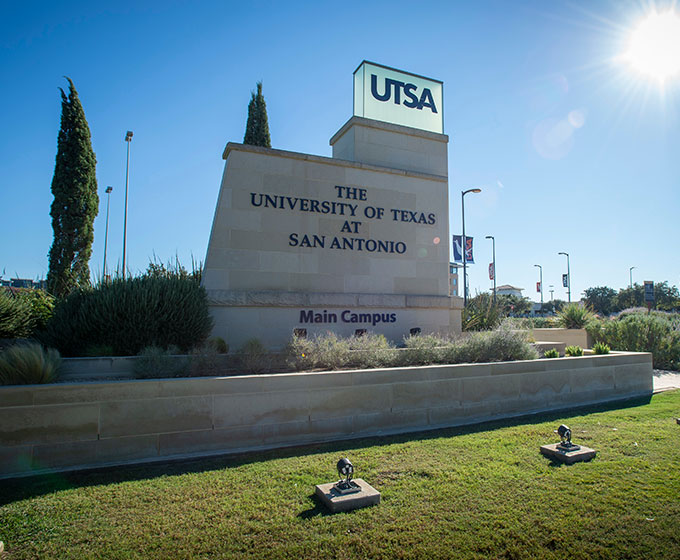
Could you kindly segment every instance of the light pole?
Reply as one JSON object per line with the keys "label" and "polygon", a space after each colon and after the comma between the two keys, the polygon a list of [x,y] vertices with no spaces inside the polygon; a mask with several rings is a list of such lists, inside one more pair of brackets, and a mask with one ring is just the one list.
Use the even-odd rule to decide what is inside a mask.
{"label": "light pole", "polygon": [[122,272],[123,279],[125,279],[126,273],[126,238],[127,220],[128,198],[129,171],[130,151],[130,146],[133,135],[133,131],[126,131],[125,141],[127,144],[126,176],[125,191],[124,227],[123,247]]}
{"label": "light pole", "polygon": [[571,292],[570,290],[571,286],[570,275],[570,271],[569,254],[565,252],[560,252],[557,254],[561,255],[565,255],[567,259],[567,266],[568,270],[567,275],[567,285],[568,301],[570,304],[571,300]]}
{"label": "light pole", "polygon": [[543,303],[543,293],[542,272],[542,266],[537,264],[533,265],[539,268],[540,272],[540,278],[539,282],[541,298],[541,305],[540,309],[542,313]]}
{"label": "light pole", "polygon": [[106,218],[105,239],[104,256],[103,267],[103,271],[104,281],[107,281],[107,250],[108,232],[109,216],[110,194],[112,191],[112,187],[108,185],[105,191],[107,195],[107,207]]}
{"label": "light pole", "polygon": [[554,285],[549,285],[549,289],[551,297],[551,302],[553,301]]}
{"label": "light pole", "polygon": [[469,189],[465,191],[462,191],[461,197],[462,205],[462,237],[463,265],[464,272],[463,276],[464,284],[463,288],[464,296],[464,308],[467,303],[467,285],[466,262],[466,244],[465,225],[464,202],[464,196],[469,193],[480,193],[482,189],[476,188],[472,189]]}
{"label": "light pole", "polygon": [[495,240],[494,236],[486,236],[486,239],[492,239],[492,252],[493,258],[492,257],[493,274],[493,285],[494,283],[493,292],[493,300],[496,304],[496,273],[495,250]]}
{"label": "light pole", "polygon": [[630,287],[632,290],[633,286],[633,281],[632,274],[632,270],[636,268],[636,266],[631,266],[629,270],[630,276]]}

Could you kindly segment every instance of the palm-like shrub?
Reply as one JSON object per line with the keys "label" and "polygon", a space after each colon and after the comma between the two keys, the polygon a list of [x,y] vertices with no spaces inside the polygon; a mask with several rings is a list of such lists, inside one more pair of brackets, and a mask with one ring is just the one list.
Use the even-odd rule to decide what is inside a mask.
{"label": "palm-like shrub", "polygon": [[602,355],[609,354],[611,349],[610,348],[606,343],[600,342],[598,342],[593,345],[593,350],[594,354],[598,355]]}
{"label": "palm-like shrub", "polygon": [[570,345],[565,348],[565,355],[568,356],[575,357],[579,356],[583,356],[583,349],[580,347],[576,345]]}
{"label": "palm-like shrub", "polygon": [[154,346],[164,349],[176,345],[183,353],[204,343],[212,327],[205,290],[192,279],[175,276],[163,277],[145,276],[126,280],[119,279],[90,288],[75,291],[58,303],[43,337],[46,343],[59,349],[65,356],[82,356],[95,346],[107,346],[113,349],[114,355],[135,355],[146,347]]}
{"label": "palm-like shrub", "polygon": [[467,304],[462,313],[462,327],[464,331],[477,331],[490,330],[496,328],[500,323],[503,317],[502,307],[497,303],[495,303],[492,296],[486,293],[481,293],[470,299]]}
{"label": "palm-like shrub", "polygon": [[0,339],[5,338],[23,338],[29,336],[33,330],[35,323],[31,313],[31,307],[28,301],[20,298],[16,297],[4,288],[0,287]]}
{"label": "palm-like shrub", "polygon": [[559,358],[559,352],[558,350],[554,348],[550,348],[544,352],[544,358]]}
{"label": "palm-like shrub", "polygon": [[588,323],[595,318],[594,314],[589,308],[572,303],[563,307],[558,314],[558,323],[561,327],[569,329],[580,329],[586,327]]}
{"label": "palm-like shrub", "polygon": [[56,379],[61,365],[61,357],[57,350],[50,348],[45,350],[41,345],[34,343],[29,344],[19,344],[9,347],[0,354],[0,385],[50,383]]}

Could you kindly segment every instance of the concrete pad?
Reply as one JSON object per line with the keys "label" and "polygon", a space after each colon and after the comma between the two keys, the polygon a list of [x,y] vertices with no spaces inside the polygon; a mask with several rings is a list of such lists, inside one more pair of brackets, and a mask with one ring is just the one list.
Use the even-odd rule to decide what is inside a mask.
{"label": "concrete pad", "polygon": [[576,462],[587,461],[595,457],[597,451],[581,445],[579,450],[569,452],[565,452],[558,449],[558,443],[541,446],[540,449],[541,453],[547,457],[568,464],[572,464]]}
{"label": "concrete pad", "polygon": [[380,504],[380,493],[362,479],[353,479],[353,482],[360,486],[361,490],[355,493],[342,495],[334,488],[335,482],[316,485],[315,489],[315,493],[325,506],[333,513],[352,510],[373,505]]}

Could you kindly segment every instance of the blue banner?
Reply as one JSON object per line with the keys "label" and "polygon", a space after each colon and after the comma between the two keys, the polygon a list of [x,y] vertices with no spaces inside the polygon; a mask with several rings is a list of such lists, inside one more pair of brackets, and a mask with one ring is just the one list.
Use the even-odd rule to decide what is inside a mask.
{"label": "blue banner", "polygon": [[[462,235],[453,235],[453,258],[454,262],[459,263],[463,263],[462,246]],[[465,259],[466,263],[474,264],[473,251],[473,238],[466,235],[466,250]]]}

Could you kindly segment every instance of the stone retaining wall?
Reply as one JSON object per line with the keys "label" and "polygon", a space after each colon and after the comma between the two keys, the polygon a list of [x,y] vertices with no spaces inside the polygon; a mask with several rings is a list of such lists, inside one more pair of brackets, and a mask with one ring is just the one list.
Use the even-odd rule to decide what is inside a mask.
{"label": "stone retaining wall", "polygon": [[485,364],[443,365],[407,368],[222,377],[0,387],[0,479],[43,472],[244,451],[460,425],[540,411],[569,408],[591,403],[652,394],[652,356],[647,353],[617,353],[609,355]]}

